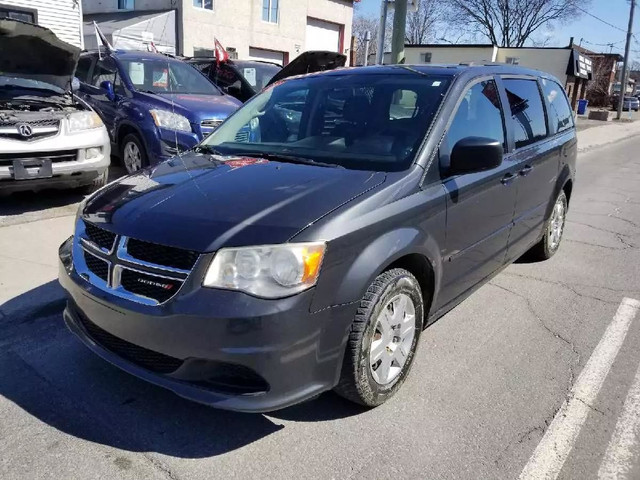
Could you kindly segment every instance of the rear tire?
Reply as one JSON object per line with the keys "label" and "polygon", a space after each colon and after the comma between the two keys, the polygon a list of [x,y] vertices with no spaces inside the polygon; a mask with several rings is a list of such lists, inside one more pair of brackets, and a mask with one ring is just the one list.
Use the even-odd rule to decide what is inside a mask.
{"label": "rear tire", "polygon": [[148,164],[148,156],[146,150],[142,141],[138,135],[134,133],[130,133],[123,138],[120,144],[120,157],[125,168],[128,174],[134,173],[147,166]]}
{"label": "rear tire", "polygon": [[540,242],[533,247],[529,251],[527,255],[534,260],[546,260],[552,257],[557,251],[560,245],[563,235],[568,204],[567,198],[565,192],[561,191],[557,198],[553,208],[545,225],[544,235]]}
{"label": "rear tire", "polygon": [[109,172],[107,168],[106,170],[89,184],[79,188],[80,193],[84,195],[89,195],[93,193],[104,186],[108,183],[108,176]]}
{"label": "rear tire", "polygon": [[340,396],[366,407],[376,407],[390,398],[399,390],[410,370],[416,351],[424,320],[424,304],[419,283],[411,273],[403,269],[396,268],[380,274],[369,287],[360,304],[352,324],[344,358],[340,380],[335,390]]}

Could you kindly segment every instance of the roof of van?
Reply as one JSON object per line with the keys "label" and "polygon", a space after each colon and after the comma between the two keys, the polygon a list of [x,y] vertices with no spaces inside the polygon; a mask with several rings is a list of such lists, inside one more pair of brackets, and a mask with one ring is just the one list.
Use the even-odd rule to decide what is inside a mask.
{"label": "roof of van", "polygon": [[529,75],[550,78],[555,78],[551,74],[544,72],[515,65],[500,63],[462,63],[458,64],[423,64],[409,65],[405,64],[389,65],[375,65],[363,67],[353,67],[334,70],[320,73],[324,75],[335,75],[372,73],[386,75],[391,75],[405,73],[414,73],[431,75],[450,76],[456,76],[467,72],[474,76],[483,75],[501,74],[522,75]]}

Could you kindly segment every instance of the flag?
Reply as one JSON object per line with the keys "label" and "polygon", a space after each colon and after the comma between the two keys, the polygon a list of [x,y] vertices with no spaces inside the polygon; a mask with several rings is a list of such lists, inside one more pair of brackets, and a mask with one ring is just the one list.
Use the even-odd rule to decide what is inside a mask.
{"label": "flag", "polygon": [[148,45],[148,51],[156,53],[159,53],[159,51],[155,45],[153,41],[150,41]]}
{"label": "flag", "polygon": [[229,55],[220,42],[214,36],[215,46],[215,54],[216,62],[221,63],[221,62],[225,62],[229,60]]}
{"label": "flag", "polygon": [[106,49],[108,53],[110,53],[114,50],[103,33],[101,31],[98,26],[96,22],[95,21],[93,22],[96,35],[96,39],[98,47],[99,56],[101,57],[100,52],[100,45],[102,44]]}

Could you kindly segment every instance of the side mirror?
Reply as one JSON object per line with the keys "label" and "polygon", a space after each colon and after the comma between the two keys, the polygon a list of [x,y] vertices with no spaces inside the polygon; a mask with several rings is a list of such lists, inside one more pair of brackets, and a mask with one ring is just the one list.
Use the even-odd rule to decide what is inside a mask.
{"label": "side mirror", "polygon": [[76,92],[80,90],[81,85],[80,81],[77,77],[73,77],[72,81],[71,82],[71,88],[72,92]]}
{"label": "side mirror", "polygon": [[112,82],[107,80],[100,83],[100,88],[105,91],[105,93],[107,97],[110,101],[114,101],[115,99],[115,95],[114,88]]}
{"label": "side mirror", "polygon": [[458,141],[453,147],[450,159],[450,174],[463,174],[479,172],[489,170],[497,167],[501,164],[503,157],[503,145],[498,141],[493,139],[481,137],[467,137]]}

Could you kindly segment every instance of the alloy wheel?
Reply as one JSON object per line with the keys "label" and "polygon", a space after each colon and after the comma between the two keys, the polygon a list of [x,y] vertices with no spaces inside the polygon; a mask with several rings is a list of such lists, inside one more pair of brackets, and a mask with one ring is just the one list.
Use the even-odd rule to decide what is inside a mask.
{"label": "alloy wheel", "polygon": [[142,156],[139,147],[133,142],[126,142],[124,149],[124,161],[125,167],[128,173],[134,173],[142,168]]}
{"label": "alloy wheel", "polygon": [[369,357],[369,366],[373,378],[379,385],[387,385],[394,381],[401,373],[410,352],[415,334],[416,316],[415,306],[412,300],[408,295],[401,293],[392,298],[384,307],[377,318],[371,342]]}
{"label": "alloy wheel", "polygon": [[560,196],[555,204],[552,212],[548,230],[549,240],[549,245],[550,249],[554,250],[558,248],[562,235],[565,221],[566,207],[564,196]]}

